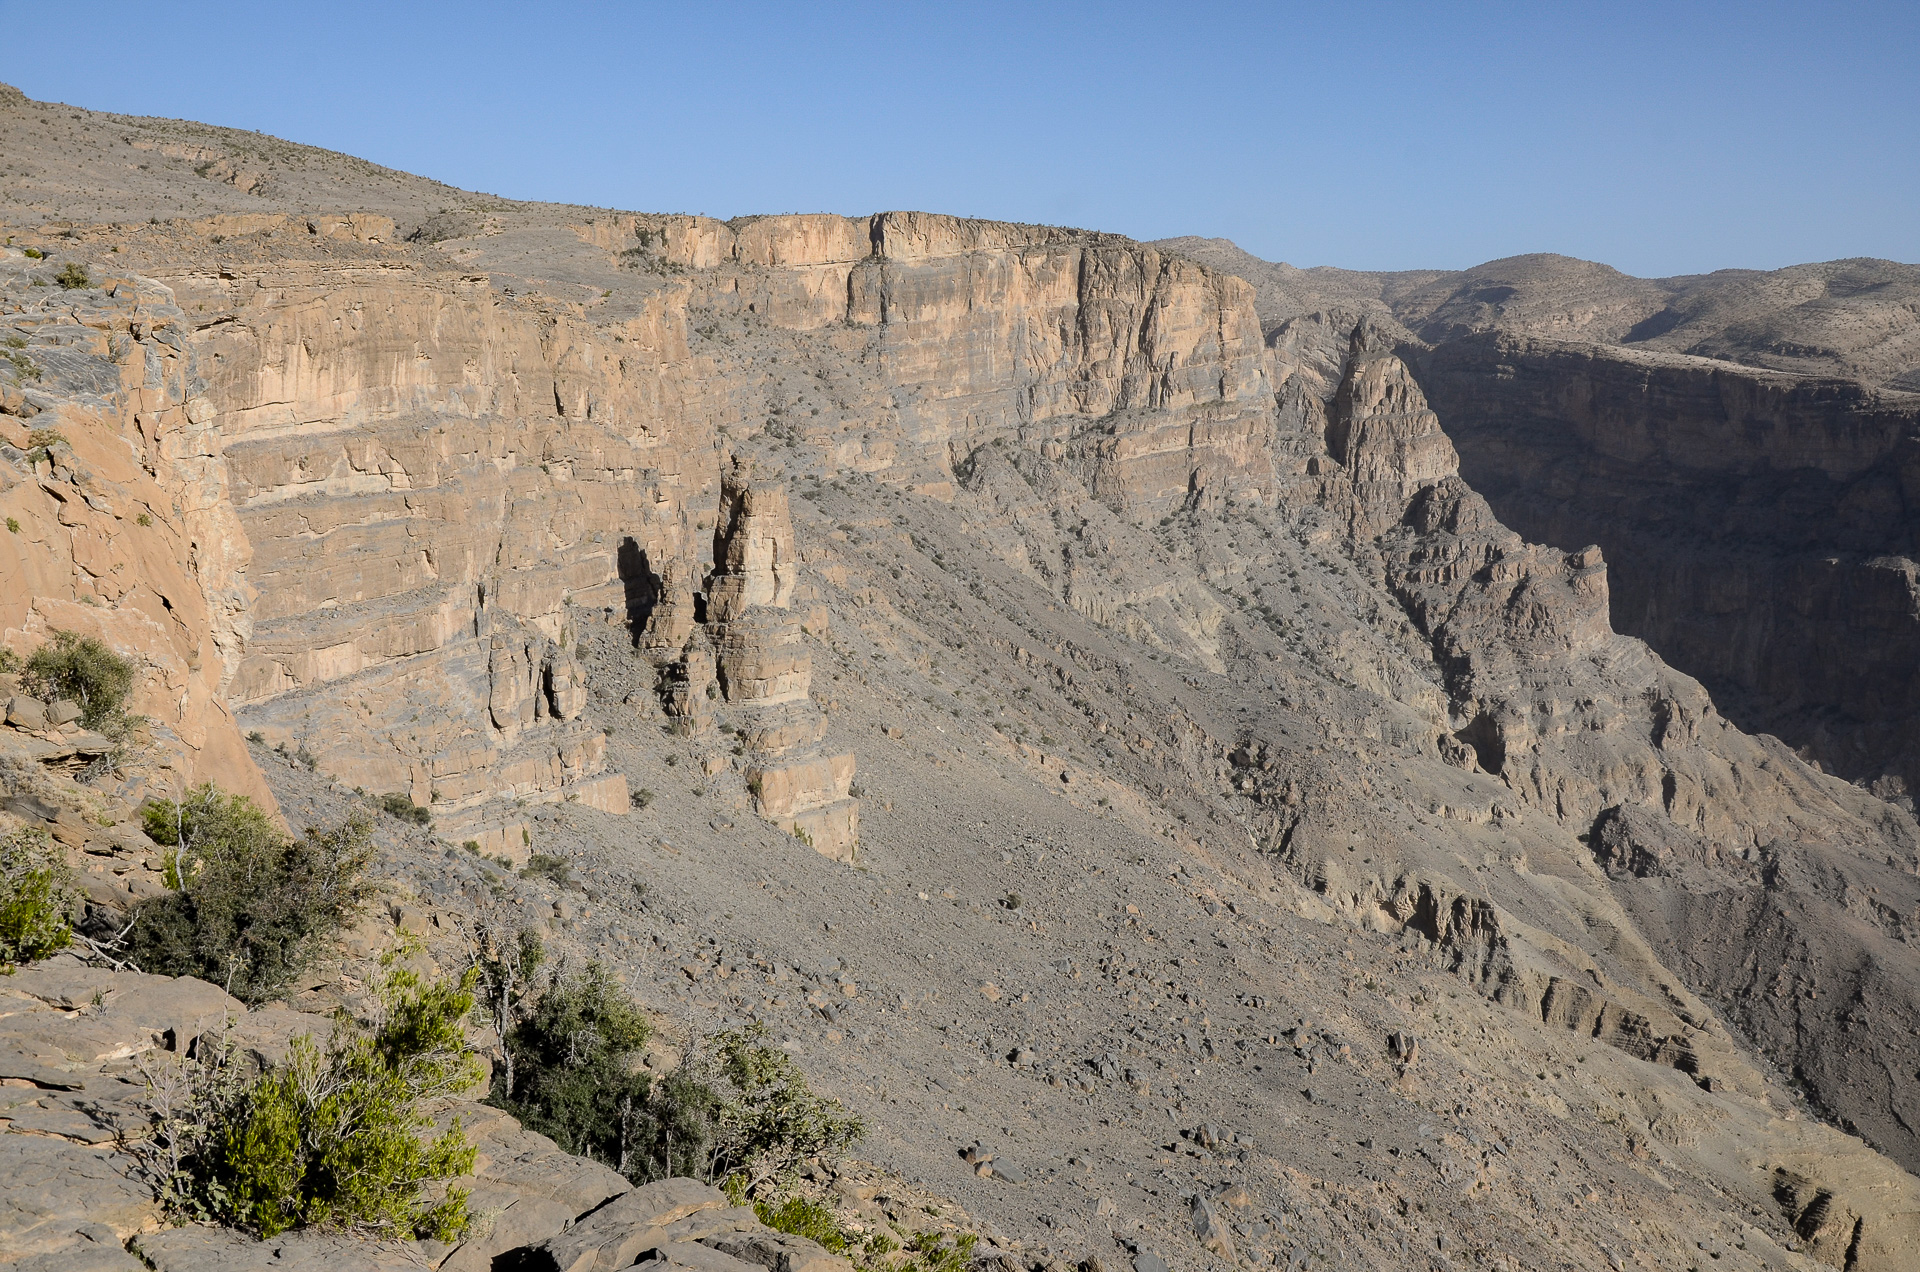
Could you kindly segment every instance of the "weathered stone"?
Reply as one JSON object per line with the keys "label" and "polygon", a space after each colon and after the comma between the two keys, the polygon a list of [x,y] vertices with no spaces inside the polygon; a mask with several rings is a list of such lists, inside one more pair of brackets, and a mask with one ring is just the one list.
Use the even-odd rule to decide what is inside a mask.
{"label": "weathered stone", "polygon": [[156,1272],[254,1272],[264,1266],[298,1272],[400,1272],[421,1267],[419,1255],[400,1242],[378,1243],[347,1235],[306,1231],[286,1232],[266,1243],[236,1230],[196,1225],[141,1234],[132,1241],[132,1248]]}
{"label": "weathered stone", "polygon": [[590,1213],[565,1232],[543,1242],[528,1253],[524,1266],[554,1272],[597,1272],[625,1267],[662,1240],[661,1229],[701,1211],[725,1209],[727,1199],[717,1190],[688,1179],[669,1179],[630,1190]]}
{"label": "weathered stone", "polygon": [[1236,1258],[1236,1250],[1230,1228],[1206,1195],[1196,1195],[1191,1202],[1191,1221],[1194,1238],[1205,1248],[1225,1259],[1231,1261]]}
{"label": "weathered stone", "polygon": [[719,516],[715,528],[714,573],[708,584],[707,621],[724,625],[742,616],[751,607],[787,608],[791,600],[798,567],[786,488],[782,483],[759,476],[749,462],[737,460],[722,474]]}
{"label": "weathered stone", "polygon": [[156,1221],[159,1212],[150,1187],[133,1176],[131,1159],[76,1146],[53,1137],[21,1134],[0,1134],[0,1240],[0,1260],[55,1253],[84,1243],[89,1247],[102,1244],[98,1239],[79,1235],[91,1225],[102,1225],[121,1239],[141,1230]]}
{"label": "weathered stone", "polygon": [[762,1230],[745,1232],[732,1236],[718,1236],[703,1238],[704,1243],[744,1263],[764,1268],[771,1272],[846,1272],[851,1265],[847,1259],[831,1253],[817,1243],[801,1236]]}
{"label": "weathered stone", "polygon": [[16,694],[9,699],[6,710],[6,723],[19,728],[37,731],[49,728],[50,718],[47,704],[38,699]]}

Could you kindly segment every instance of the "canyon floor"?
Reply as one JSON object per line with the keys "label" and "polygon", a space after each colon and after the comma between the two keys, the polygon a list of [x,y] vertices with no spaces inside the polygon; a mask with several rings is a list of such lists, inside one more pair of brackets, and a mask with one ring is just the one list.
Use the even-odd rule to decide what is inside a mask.
{"label": "canyon floor", "polygon": [[[612,967],[675,1043],[758,1020],[871,1129],[839,1203],[864,1223],[911,1195],[974,1224],[1011,1262],[1108,1267],[1907,1268],[1920,1256],[1920,1046],[1920,833],[1903,789],[1727,719],[1705,687],[1617,625],[1607,537],[1530,544],[1474,486],[1486,454],[1543,468],[1566,444],[1501,420],[1508,382],[1459,350],[1532,335],[1439,303],[1493,285],[1442,277],[1302,283],[1212,246],[906,213],[713,220],[496,200],[268,137],[2,98],[0,506],[21,527],[0,539],[0,637],[23,654],[61,628],[95,633],[142,664],[143,743],[99,765],[82,737],[0,727],[6,815],[53,826],[109,909],[161,887],[133,821],[140,800],[211,776],[304,826],[397,791],[432,810],[432,830],[381,821],[385,900],[342,965],[292,1004],[322,1010],[382,943],[414,933],[441,967],[458,967],[473,933],[535,927],[568,959]],[[12,1051],[0,1147],[84,1192],[112,1172],[115,1143],[59,1120],[76,1098]],[[0,1257],[33,1268],[81,1267],[70,1211],[17,1206],[0,1230]],[[1906,381],[1884,344],[1844,367],[1890,431]],[[1628,279],[1607,320],[1629,332],[1683,295]],[[104,1221],[114,1242],[154,1242],[154,1213],[131,1204]],[[536,853],[568,862],[569,886],[513,870]],[[1755,367],[1724,356],[1708,372],[1732,383]],[[55,999],[13,1009],[42,1030]],[[268,1266],[236,1245],[220,1266]]]}

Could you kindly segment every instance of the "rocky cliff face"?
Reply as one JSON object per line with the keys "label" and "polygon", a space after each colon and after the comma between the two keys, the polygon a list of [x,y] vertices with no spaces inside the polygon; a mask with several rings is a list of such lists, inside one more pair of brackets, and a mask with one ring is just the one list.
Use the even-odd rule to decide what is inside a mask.
{"label": "rocky cliff face", "polygon": [[[293,182],[319,179],[275,151],[176,178],[247,172],[255,211],[38,227],[35,248],[170,287],[197,387],[180,398],[228,484],[204,514],[224,520],[191,628],[218,652],[203,675],[268,742],[313,755],[316,774],[255,751],[303,812],[394,789],[433,809],[436,833],[498,854],[558,853],[592,879],[588,905],[514,882],[513,921],[541,914],[585,956],[611,959],[658,1012],[769,1021],[874,1121],[893,1160],[966,1189],[992,1187],[948,1150],[994,1108],[1011,1154],[1051,1154],[1071,1124],[1087,1145],[1024,1192],[976,1196],[1076,1250],[1126,1203],[1168,1240],[1154,1170],[1185,1195],[1228,1171],[1268,1208],[1236,1234],[1269,1259],[1309,1245],[1366,1267],[1407,1255],[1435,1223],[1492,1261],[1547,1262],[1546,1222],[1592,1267],[1631,1214],[1661,1218],[1631,1241],[1664,1250],[1728,1203],[1834,1266],[1900,1268],[1916,1249],[1913,1112],[1886,1074],[1910,1068],[1919,831],[1907,813],[1730,724],[1701,686],[1609,623],[1620,567],[1593,542],[1529,542],[1479,490],[1433,358],[1398,327],[1389,301],[1468,329],[1534,275],[1398,279],[1357,314],[1299,316],[1264,339],[1255,289],[1176,255],[1106,235],[914,214],[710,220],[511,205],[390,182],[339,214],[289,207]],[[498,894],[479,857],[432,850],[408,864],[441,933]],[[1666,295],[1626,289],[1592,304],[1529,307],[1538,321],[1609,332]],[[1203,1163],[1161,1158],[1168,1119],[1247,1120],[1247,1139],[1193,1131]],[[1561,1162],[1580,1202],[1530,1193]],[[1835,431],[1871,469],[1867,426]],[[1849,1122],[1884,1155],[1805,1111]]]}
{"label": "rocky cliff face", "polygon": [[[1267,389],[1264,352],[1242,284],[1123,241],[935,217],[888,215],[861,222],[829,217],[766,218],[737,228],[695,218],[632,218],[544,232],[539,247],[605,245],[590,263],[625,292],[612,316],[557,302],[511,303],[511,287],[383,247],[392,226],[343,218],[224,218],[195,225],[180,249],[219,258],[213,267],[168,273],[194,314],[207,406],[232,479],[230,550],[246,558],[248,641],[228,652],[226,690],[249,728],[317,756],[325,769],[369,790],[401,790],[489,852],[523,853],[526,828],[513,805],[557,798],[620,813],[628,792],[605,768],[602,737],[579,723],[567,650],[585,616],[619,610],[642,624],[655,596],[672,608],[713,570],[729,438],[774,432],[828,449],[839,463],[936,496],[951,490],[953,457],[1000,436],[1071,458],[1093,488],[1155,507],[1263,496],[1259,431]],[[826,419],[761,357],[783,339],[832,400]],[[453,258],[489,261],[504,248],[486,238],[441,246]],[[775,801],[785,817],[825,797],[813,792]],[[836,813],[835,843],[852,844],[852,824]],[[659,272],[636,278],[618,266],[637,261]],[[740,640],[746,619],[715,618]],[[845,765],[831,779],[844,799]]]}
{"label": "rocky cliff face", "polygon": [[1852,382],[1795,378],[1699,359],[1486,335],[1443,344],[1421,360],[1422,376],[1461,447],[1463,473],[1523,535],[1559,545],[1600,542],[1614,566],[1612,621],[1702,678],[1741,725],[1777,734],[1833,770],[1897,797],[1920,778],[1920,704],[1912,672],[1920,644],[1920,610],[1914,589],[1915,513],[1920,474],[1913,442],[1920,401],[1875,393]]}
{"label": "rocky cliff face", "polygon": [[229,470],[191,347],[191,325],[167,289],[126,273],[77,292],[47,285],[55,272],[17,249],[0,249],[0,320],[9,374],[0,394],[0,506],[7,532],[0,542],[0,642],[21,657],[62,629],[96,637],[136,664],[139,674],[127,709],[148,719],[136,732],[150,743],[129,775],[130,789],[169,795],[199,781],[216,780],[271,805],[271,798],[246,752],[223,691],[226,667],[245,649],[254,597],[244,580],[248,552],[236,529]]}

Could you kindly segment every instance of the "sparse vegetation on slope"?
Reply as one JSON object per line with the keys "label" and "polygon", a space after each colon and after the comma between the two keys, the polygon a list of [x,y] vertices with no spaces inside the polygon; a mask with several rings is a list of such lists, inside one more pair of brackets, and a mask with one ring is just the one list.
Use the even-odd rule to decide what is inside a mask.
{"label": "sparse vegetation on slope", "polygon": [[71,941],[71,926],[78,903],[71,872],[46,832],[37,827],[17,826],[0,827],[0,967],[35,961],[67,947]]}
{"label": "sparse vegetation on slope", "polygon": [[864,1134],[864,1125],[835,1100],[812,1093],[797,1064],[756,1029],[723,1033],[657,1078],[641,1069],[639,1059],[652,1036],[651,1024],[601,964],[557,974],[524,1018],[517,1018],[515,983],[526,985],[539,961],[537,943],[524,935],[514,953],[483,963],[483,981],[502,1027],[504,1056],[488,1099],[568,1150],[606,1162],[638,1183],[678,1175],[716,1181],[730,1179],[756,1195],[789,1178],[802,1160],[841,1153]]}
{"label": "sparse vegetation on slope", "polygon": [[251,1078],[232,1047],[203,1049],[197,1057],[150,1075],[152,1133],[147,1152],[173,1218],[244,1228],[266,1238],[299,1226],[350,1229],[374,1235],[459,1239],[471,1222],[464,1189],[434,1186],[471,1170],[475,1154],[457,1122],[430,1140],[424,1102],[463,1091],[479,1080],[479,1068],[463,1038],[462,1023],[472,1004],[473,978],[430,985],[408,971],[394,970],[380,986],[375,1020],[345,1021],[324,1049],[307,1036],[296,1037],[286,1063]]}
{"label": "sparse vegetation on slope", "polygon": [[285,836],[251,800],[203,783],[180,801],[156,800],[143,812],[147,835],[173,850],[166,856],[168,881],[177,891],[139,904],[126,939],[130,958],[145,971],[196,976],[222,985],[246,1003],[261,1003],[284,994],[352,918],[369,893],[363,874],[373,855],[369,825],[358,815],[329,828],[312,827],[299,837]]}
{"label": "sparse vegetation on slope", "polygon": [[67,630],[55,630],[50,640],[28,657],[21,685],[32,696],[51,699],[70,699],[81,708],[80,722],[86,727],[112,733],[121,732],[129,722],[122,708],[133,687],[136,669],[133,662],[116,654],[98,639]]}

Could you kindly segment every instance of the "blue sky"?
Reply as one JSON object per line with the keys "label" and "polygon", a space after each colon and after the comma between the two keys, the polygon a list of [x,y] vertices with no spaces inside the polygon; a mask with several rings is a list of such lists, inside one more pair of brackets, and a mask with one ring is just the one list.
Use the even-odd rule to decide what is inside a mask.
{"label": "blue sky", "polygon": [[87,3],[61,7],[0,0],[0,78],[37,98],[256,129],[496,194],[725,217],[757,212],[909,208],[1103,228],[1146,239],[1185,233],[1226,236],[1266,259],[1371,269],[1461,266],[1527,251],[1560,251],[1650,276],[1864,255],[1920,262],[1920,3],[1416,4],[912,4],[404,3]]}

